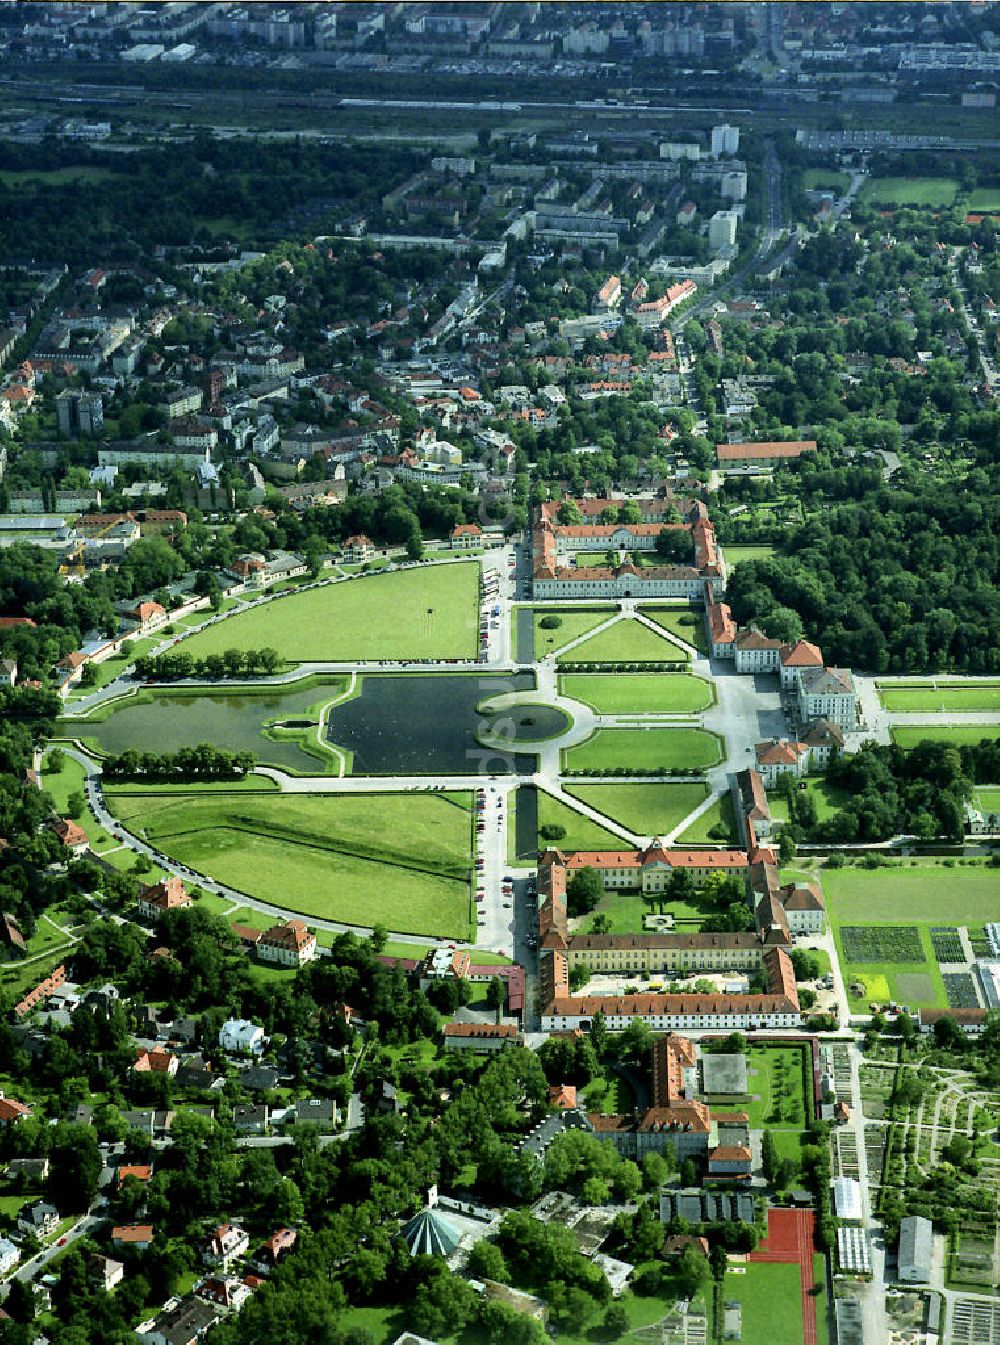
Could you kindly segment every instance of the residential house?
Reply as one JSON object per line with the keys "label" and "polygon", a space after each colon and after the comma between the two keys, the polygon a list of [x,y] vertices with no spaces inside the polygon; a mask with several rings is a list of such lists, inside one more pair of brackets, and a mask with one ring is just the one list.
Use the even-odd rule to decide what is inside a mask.
{"label": "residential house", "polygon": [[172,1077],[176,1075],[179,1065],[179,1060],[177,1056],[168,1051],[157,1048],[151,1051],[140,1051],[132,1067],[134,1073],[153,1073]]}
{"label": "residential house", "polygon": [[153,1169],[151,1165],[145,1164],[120,1165],[117,1171],[117,1182],[119,1189],[130,1179],[140,1183],[145,1184],[151,1180]]}
{"label": "residential house", "polygon": [[297,1234],[295,1230],[286,1228],[279,1228],[257,1250],[252,1260],[252,1264],[255,1270],[264,1275],[268,1274],[293,1247],[297,1239]]}
{"label": "residential house", "polygon": [[344,561],[348,563],[366,563],[374,553],[374,549],[370,540],[364,534],[355,534],[344,540],[342,547],[342,556]]}
{"label": "residential house", "polygon": [[238,1313],[252,1294],[251,1284],[232,1276],[207,1277],[196,1290],[198,1297],[233,1313]]}
{"label": "residential house", "polygon": [[213,1305],[195,1296],[187,1296],[174,1306],[159,1313],[154,1319],[140,1324],[135,1330],[139,1345],[195,1345],[220,1319],[218,1309]]}
{"label": "residential house", "polygon": [[219,1033],[219,1046],[226,1051],[241,1054],[262,1055],[265,1048],[267,1039],[261,1026],[250,1021],[230,1019],[223,1024]]}
{"label": "residential house", "polygon": [[140,914],[147,919],[155,921],[167,912],[186,908],[194,904],[181,879],[174,875],[169,875],[156,883],[142,888],[137,899],[137,906]]}
{"label": "residential house", "polygon": [[153,1239],[153,1224],[118,1224],[116,1228],[112,1228],[112,1243],[118,1247],[135,1247],[137,1251],[144,1252]]}
{"label": "residential house", "polygon": [[87,1276],[91,1283],[106,1293],[111,1293],[123,1279],[125,1268],[124,1263],[99,1254],[92,1254],[87,1258],[86,1265]]}
{"label": "residential house", "polygon": [[21,1254],[19,1248],[7,1238],[3,1236],[0,1240],[0,1276],[5,1275],[18,1263]]}
{"label": "residential house", "polygon": [[482,544],[483,536],[482,529],[476,524],[463,524],[455,525],[450,535],[450,545],[452,549],[467,549],[476,547]]}
{"label": "residential house", "polygon": [[313,1124],[327,1130],[335,1129],[339,1121],[339,1111],[333,1099],[310,1098],[295,1102],[292,1115],[286,1118],[297,1123],[303,1122]]}
{"label": "residential house", "polygon": [[207,1264],[220,1267],[226,1272],[236,1260],[245,1255],[249,1248],[249,1236],[243,1228],[235,1224],[221,1224],[208,1236],[202,1251],[202,1260]]}
{"label": "residential house", "polygon": [[256,951],[260,960],[281,965],[300,967],[317,956],[317,938],[300,919],[292,919],[282,924],[276,925],[264,932],[257,944]]}
{"label": "residential house", "polygon": [[131,1132],[143,1135],[149,1138],[160,1137],[169,1133],[176,1113],[170,1110],[139,1109],[122,1112],[122,1117]]}
{"label": "residential house", "polygon": [[145,633],[162,624],[166,617],[166,609],[156,601],[142,601],[125,612],[126,617],[137,623],[139,632]]}
{"label": "residential house", "polygon": [[28,1184],[37,1184],[45,1181],[49,1172],[49,1158],[16,1158],[11,1160],[6,1169],[5,1175],[9,1181],[23,1181]]}
{"label": "residential house", "polygon": [[267,1104],[260,1104],[237,1104],[233,1110],[234,1126],[237,1134],[246,1135],[265,1135],[270,1119],[270,1110]]}
{"label": "residential house", "polygon": [[0,1091],[0,1125],[5,1127],[13,1125],[32,1115],[32,1108],[12,1098],[7,1098]]}
{"label": "residential house", "polygon": [[243,1070],[238,1077],[242,1088],[250,1092],[267,1092],[277,1088],[279,1076],[277,1069],[270,1066],[256,1065]]}
{"label": "residential house", "polygon": [[86,832],[75,822],[70,819],[60,819],[51,824],[51,829],[69,852],[76,857],[83,855],[89,847],[89,841]]}
{"label": "residential house", "polygon": [[6,685],[13,687],[16,683],[18,671],[18,665],[15,659],[3,658],[0,661],[0,680]]}
{"label": "residential house", "polygon": [[34,1204],[21,1210],[17,1220],[17,1226],[24,1232],[42,1238],[50,1235],[55,1232],[60,1223],[61,1217],[56,1207],[44,1201],[39,1201]]}

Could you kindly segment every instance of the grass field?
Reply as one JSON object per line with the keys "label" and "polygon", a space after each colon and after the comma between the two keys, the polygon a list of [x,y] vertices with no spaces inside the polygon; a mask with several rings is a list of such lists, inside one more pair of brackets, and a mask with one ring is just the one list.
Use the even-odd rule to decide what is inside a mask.
{"label": "grass field", "polygon": [[972,802],[974,806],[984,813],[1000,813],[1000,786],[979,786],[974,791]]}
{"label": "grass field", "polygon": [[[822,822],[841,809],[851,796],[848,791],[836,788],[828,783],[825,777],[811,777],[799,782],[799,786],[805,785],[806,789],[815,799],[818,821]],[[784,797],[776,792],[772,792],[768,801],[774,821],[788,822],[788,805]]]}
{"label": "grass field", "polygon": [[700,782],[686,783],[607,784],[571,787],[567,784],[566,791],[639,835],[655,836],[669,832],[703,801],[707,794],[707,786]]}
{"label": "grass field", "polygon": [[547,824],[565,827],[565,836],[552,841],[539,834],[538,842],[539,848],[554,844],[566,849],[618,849],[628,844],[616,834],[607,830],[566,805],[540,788],[537,792],[539,833]]}
{"label": "grass field", "polygon": [[118,798],[114,808],[132,830],[143,830],[152,843],[176,859],[247,894],[304,915],[363,925],[379,923],[406,932],[465,938],[470,934],[468,867],[470,860],[470,818],[467,809],[434,795],[271,796],[203,797],[193,794]]}
{"label": "grass field", "polygon": [[668,608],[644,607],[640,609],[643,615],[693,646],[702,654],[707,654],[708,650],[702,614],[688,609],[672,610]]}
{"label": "grass field", "polygon": [[[556,652],[573,640],[585,634],[615,614],[615,608],[594,609],[536,608],[533,613],[535,653],[537,659]],[[557,616],[562,624],[554,629],[543,628],[540,621],[547,616]],[[516,611],[512,617],[516,625]]]}
{"label": "grass field", "polygon": [[275,648],[287,662],[375,659],[473,658],[477,648],[478,565],[472,562],[397,571],[292,594],[233,617],[183,640],[180,648],[198,658],[227,649]]}
{"label": "grass field", "polygon": [[831,920],[835,925],[877,923],[976,924],[998,918],[998,888],[996,871],[985,867],[947,869],[940,865],[922,864],[916,867],[902,866],[869,871],[853,868],[823,869],[822,881]]}
{"label": "grass field", "polygon": [[723,1284],[723,1293],[726,1301],[739,1301],[742,1311],[742,1345],[803,1345],[803,1318],[799,1264],[748,1262],[743,1272],[727,1271]]}
{"label": "grass field", "polygon": [[776,548],[768,545],[734,545],[726,545],[723,550],[725,559],[730,567],[745,561],[766,559],[772,555],[776,554]]}
{"label": "grass field", "polygon": [[703,679],[679,673],[665,675],[628,673],[624,674],[563,674],[559,680],[559,690],[567,696],[588,705],[600,714],[638,714],[661,713],[692,714],[712,705],[713,687]]}
{"label": "grass field", "polygon": [[[879,685],[879,695],[887,711],[894,712],[953,712],[1000,711],[1000,681],[972,681],[961,684],[933,681],[901,685]],[[1000,737],[1000,723],[996,734]]]}
{"label": "grass field", "polygon": [[628,618],[613,624],[557,658],[557,662],[622,662],[671,663],[686,662],[688,657],[677,645],[659,636],[636,620]]}
{"label": "grass field", "polygon": [[[62,767],[57,773],[44,769],[47,758],[43,758],[42,787],[52,798],[57,812],[63,817],[67,817],[67,803],[70,794],[84,792],[85,770],[79,763],[70,757],[65,757]],[[113,848],[118,844],[98,823],[88,809],[84,808],[79,817],[75,819],[88,835],[92,849],[98,854]]]}
{"label": "grass field", "polygon": [[982,187],[974,190],[969,194],[967,205],[968,210],[972,212],[995,211],[1000,211],[1000,187]]}
{"label": "grass field", "polygon": [[[944,1007],[947,1002],[938,964],[931,945],[930,928],[934,925],[976,925],[997,917],[997,882],[993,871],[984,867],[944,869],[943,865],[926,864],[915,867],[904,866],[870,871],[854,869],[823,870],[822,881],[845,982],[862,981],[866,988],[864,995],[850,996],[852,1007],[863,1008],[870,1000],[881,1002],[891,998],[903,1003]],[[913,926],[918,931],[923,959],[918,962],[850,962],[845,954],[841,933],[842,926],[881,926],[885,925]]]}
{"label": "grass field", "polygon": [[669,770],[699,768],[714,765],[721,757],[721,744],[715,735],[700,729],[663,728],[601,729],[585,742],[562,752],[564,770],[603,770],[624,768],[635,774],[643,774],[665,768]]}
{"label": "grass field", "polygon": [[907,749],[915,747],[922,741],[947,742],[957,746],[978,744],[983,741],[1000,738],[1000,721],[996,724],[944,726],[920,726],[894,727],[890,729],[892,740],[902,748]]}
{"label": "grass field", "polygon": [[[684,831],[678,836],[676,844],[683,845],[703,843],[738,844],[738,832],[731,794],[727,792],[702,814]],[[722,837],[709,834],[719,826],[726,828],[726,835]]]}
{"label": "grass field", "polygon": [[959,187],[957,181],[951,178],[905,177],[882,177],[867,180],[861,189],[860,200],[867,204],[889,207],[915,206],[920,207],[942,207],[952,205]]}
{"label": "grass field", "polygon": [[841,194],[846,191],[850,184],[850,178],[848,174],[829,169],[808,168],[803,170],[802,177],[802,185],[805,190],[829,191]]}

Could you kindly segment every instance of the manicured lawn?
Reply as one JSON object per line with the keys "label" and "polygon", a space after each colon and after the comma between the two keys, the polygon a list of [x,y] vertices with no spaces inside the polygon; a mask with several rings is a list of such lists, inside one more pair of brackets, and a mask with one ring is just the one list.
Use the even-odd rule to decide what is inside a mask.
{"label": "manicured lawn", "polygon": [[[824,776],[815,776],[798,782],[801,788],[802,784],[815,800],[818,821],[822,822],[841,809],[850,797],[849,792],[829,785]],[[788,805],[784,796],[775,790],[770,793],[768,801],[774,821],[788,822]]]}
{"label": "manicured lawn", "polygon": [[973,806],[985,813],[1000,813],[1000,786],[980,786],[975,789],[973,796]]}
{"label": "manicured lawn", "polygon": [[[731,794],[727,792],[694,821],[677,839],[676,844],[683,845],[703,843],[736,844],[738,839],[738,832]],[[714,828],[721,825],[726,828],[726,836],[722,837],[710,834]]]}
{"label": "manicured lawn", "polygon": [[477,647],[478,566],[471,562],[413,568],[340,583],[283,597],[223,621],[184,640],[180,647],[197,658],[229,649],[274,648],[289,662],[392,658],[474,658]]}
{"label": "manicured lawn", "polygon": [[950,178],[908,177],[882,177],[870,179],[864,184],[859,195],[863,203],[891,207],[898,206],[937,207],[948,206],[954,201],[958,187],[957,180]]}
{"label": "manicured lawn", "polygon": [[802,185],[804,189],[809,190],[829,191],[841,194],[846,191],[850,184],[850,178],[848,174],[829,169],[807,168],[802,172]]}
{"label": "manicured lawn", "polygon": [[235,798],[188,796],[125,798],[115,802],[120,816],[132,828],[143,830],[152,842],[174,858],[249,895],[301,914],[363,925],[381,924],[418,933],[465,938],[470,934],[468,872],[470,857],[470,822],[466,811],[432,795],[246,796]]}
{"label": "manicured lawn", "polygon": [[[60,771],[53,773],[45,769],[47,755],[43,760],[41,784],[44,791],[49,793],[60,816],[66,817],[69,794],[84,792],[85,770],[77,761],[67,756]],[[85,831],[95,852],[100,853],[118,844],[97,822],[86,806],[76,821]]]}
{"label": "manicured lawn", "polygon": [[538,845],[541,850],[551,844],[569,850],[616,849],[627,847],[627,842],[566,805],[540,788],[537,792],[539,830],[548,825],[556,825],[565,828],[565,836],[552,841],[539,834]]}
{"label": "manicured lawn", "polygon": [[[675,921],[684,921],[678,932],[691,933],[700,927],[705,913],[695,905],[682,902],[658,899],[651,905],[636,891],[609,890],[604,894],[594,912],[604,914],[609,922],[609,933],[640,933],[644,931],[643,917],[648,914],[673,914]],[[591,917],[581,921],[580,932],[591,932]],[[669,980],[669,976],[664,976],[663,980]]]}
{"label": "manicured lawn", "polygon": [[643,615],[693,646],[702,654],[707,654],[708,650],[702,614],[688,609],[674,610],[649,606],[640,609]]}
{"label": "manicured lawn", "polygon": [[107,799],[170,794],[190,794],[195,792],[199,795],[218,794],[279,793],[280,787],[270,777],[251,773],[243,778],[230,781],[207,781],[194,786],[190,783],[164,783],[153,786],[139,782],[105,785],[103,791]]}
{"label": "manicured lawn", "polygon": [[969,194],[967,205],[968,210],[972,212],[995,211],[1000,211],[1000,188],[994,187],[982,187],[974,190]]}
{"label": "manicured lawn", "polygon": [[777,552],[774,546],[751,544],[741,545],[725,545],[723,551],[726,562],[731,567],[745,561],[766,559]]}
{"label": "manicured lawn", "polygon": [[590,739],[562,753],[564,769],[576,771],[598,771],[624,768],[635,775],[663,770],[685,770],[712,766],[721,759],[721,745],[716,735],[700,729],[650,728],[598,730]]}
{"label": "manicured lawn", "polygon": [[800,1271],[797,1263],[748,1262],[743,1273],[728,1271],[724,1279],[723,1292],[725,1301],[739,1301],[742,1309],[742,1345],[803,1345],[803,1320]]}
{"label": "manicured lawn", "polygon": [[713,693],[712,685],[703,679],[680,673],[662,675],[638,673],[616,674],[581,674],[563,674],[559,680],[560,691],[568,697],[585,703],[601,714],[639,714],[662,713],[693,714],[711,705]]}
{"label": "manicured lawn", "polygon": [[679,648],[667,640],[658,636],[646,626],[631,617],[617,622],[559,657],[556,662],[634,662],[657,663],[685,662],[688,656]]}
{"label": "manicured lawn", "polygon": [[909,749],[917,746],[924,740],[950,743],[956,746],[976,745],[984,741],[1000,738],[1000,723],[995,724],[942,726],[918,726],[892,727],[889,731],[894,742],[904,749]]}
{"label": "manicured lawn", "polygon": [[[963,684],[931,682],[902,686],[895,684],[878,686],[883,705],[889,712],[913,712],[1000,711],[1000,681],[973,681]],[[1000,723],[995,730],[1000,737]]]}
{"label": "manicured lawn", "polygon": [[[555,652],[571,641],[580,637],[615,614],[615,608],[591,609],[539,608],[534,609],[534,635],[536,660]],[[557,616],[561,623],[556,629],[544,629],[540,622],[547,616]]]}
{"label": "manicured lawn", "polygon": [[567,791],[620,824],[640,835],[656,836],[668,833],[705,799],[708,787],[700,782],[686,783],[608,784],[566,787]]}

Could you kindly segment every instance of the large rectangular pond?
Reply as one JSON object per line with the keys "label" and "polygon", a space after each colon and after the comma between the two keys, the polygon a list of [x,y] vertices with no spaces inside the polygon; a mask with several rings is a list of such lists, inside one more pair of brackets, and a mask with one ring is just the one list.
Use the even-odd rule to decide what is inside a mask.
{"label": "large rectangular pond", "polygon": [[[482,746],[476,738],[495,721],[476,709],[482,702],[508,693],[534,690],[534,674],[525,672],[513,674],[374,675],[363,678],[361,695],[332,708],[327,721],[327,735],[332,742],[353,752],[353,774],[532,774],[536,768],[537,757],[531,752],[496,752]],[[554,707],[532,706],[530,728],[522,737],[544,738],[560,731],[566,720]]]}
{"label": "large rectangular pond", "polygon": [[273,721],[305,720],[306,710],[338,695],[347,683],[342,679],[311,681],[307,687],[227,693],[223,690],[193,690],[190,694],[177,691],[144,693],[142,700],[126,701],[103,722],[64,720],[65,733],[94,743],[102,754],[114,754],[130,750],[165,753],[207,742],[229,751],[248,750],[261,762],[307,774],[322,774],[323,766],[317,757],[303,751],[294,740],[270,740],[261,733],[265,725]]}

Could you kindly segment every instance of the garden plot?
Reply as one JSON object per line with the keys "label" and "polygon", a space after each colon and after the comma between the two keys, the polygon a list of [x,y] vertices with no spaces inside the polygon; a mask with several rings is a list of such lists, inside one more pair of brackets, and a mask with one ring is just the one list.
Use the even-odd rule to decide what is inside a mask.
{"label": "garden plot", "polygon": [[933,951],[939,963],[964,963],[966,959],[958,929],[954,927],[931,927],[930,934]]}
{"label": "garden plot", "polygon": [[843,926],[840,932],[842,945],[846,961],[853,963],[922,963],[925,957],[918,929],[914,926]]}
{"label": "garden plot", "polygon": [[973,977],[966,973],[941,973],[949,1008],[976,1008],[980,1007],[979,1001]]}

